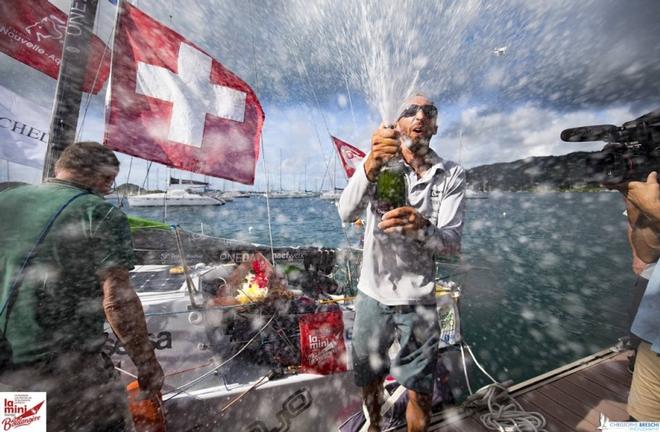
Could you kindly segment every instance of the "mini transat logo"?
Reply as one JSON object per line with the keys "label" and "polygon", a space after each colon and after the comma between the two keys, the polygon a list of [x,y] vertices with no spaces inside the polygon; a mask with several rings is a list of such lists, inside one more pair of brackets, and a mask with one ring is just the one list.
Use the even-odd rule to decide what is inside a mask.
{"label": "mini transat logo", "polygon": [[19,430],[22,432],[42,432],[46,431],[46,392],[0,392],[0,401],[2,401],[2,408],[0,414],[0,424],[3,431],[8,431]]}

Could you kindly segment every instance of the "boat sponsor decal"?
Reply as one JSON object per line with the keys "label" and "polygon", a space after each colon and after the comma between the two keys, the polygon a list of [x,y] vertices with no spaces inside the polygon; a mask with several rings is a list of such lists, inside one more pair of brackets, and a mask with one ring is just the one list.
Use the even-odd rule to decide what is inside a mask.
{"label": "boat sponsor decal", "polygon": [[[82,19],[90,1],[80,0],[73,2],[69,11],[70,17],[50,2],[45,0],[0,1],[0,51],[28,66],[57,79],[61,62],[64,39],[67,31],[74,37],[83,33]],[[90,41],[91,47],[83,85],[83,91],[97,93],[101,90],[109,74],[110,51],[99,37],[92,35]],[[67,50],[78,50],[72,46]]]}
{"label": "boat sponsor decal", "polygon": [[[270,258],[271,254],[270,251],[265,249],[264,250],[254,249],[250,251],[236,251],[215,249],[217,250],[211,250],[206,254],[186,253],[186,259],[190,262],[205,262],[212,258],[213,262],[226,263],[234,263],[239,264],[248,260],[254,252],[259,251],[267,254]],[[274,251],[274,259],[279,262],[288,262],[293,263],[298,262],[302,263],[307,258],[313,258],[320,254],[318,250],[296,250],[292,251]],[[174,251],[170,252],[164,251],[159,253],[159,262],[162,264],[179,263],[181,259],[179,253]]]}
{"label": "boat sponsor decal", "polygon": [[310,391],[305,388],[301,388],[288,397],[283,403],[280,410],[276,415],[279,424],[274,428],[269,428],[264,421],[258,420],[248,425],[244,432],[286,432],[290,430],[292,420],[297,417],[305,411],[312,405],[313,400]]}
{"label": "boat sponsor decal", "polygon": [[8,431],[19,430],[27,432],[46,432],[46,392],[0,392],[0,400],[2,404],[2,410],[0,413],[0,424],[3,431]]}
{"label": "boat sponsor decal", "polygon": [[0,126],[0,159],[39,169],[43,168],[43,162],[47,147],[50,116],[50,111],[39,105],[11,91],[7,88],[0,86]]}
{"label": "boat sponsor decal", "polygon": [[[148,334],[149,339],[155,350],[167,350],[172,349],[172,336],[171,332],[163,331],[154,336],[153,332]],[[123,345],[108,332],[104,332],[106,339],[106,346],[109,347],[109,355],[119,354],[120,355],[126,355],[127,353]]]}

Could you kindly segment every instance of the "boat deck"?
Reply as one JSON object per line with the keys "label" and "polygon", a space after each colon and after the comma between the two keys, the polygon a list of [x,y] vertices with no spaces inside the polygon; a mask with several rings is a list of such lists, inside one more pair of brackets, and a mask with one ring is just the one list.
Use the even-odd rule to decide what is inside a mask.
{"label": "boat deck", "polygon": [[[626,405],[632,374],[627,370],[629,351],[617,352],[605,350],[525,382],[509,387],[509,393],[528,411],[536,411],[543,415],[547,423],[545,429],[550,432],[581,431],[596,431],[600,423],[599,418],[601,413],[613,421],[627,421],[629,416],[626,411]],[[489,430],[479,420],[480,415],[488,411],[475,412],[470,409],[451,414],[444,413],[434,416],[430,430],[440,432],[480,432]]]}

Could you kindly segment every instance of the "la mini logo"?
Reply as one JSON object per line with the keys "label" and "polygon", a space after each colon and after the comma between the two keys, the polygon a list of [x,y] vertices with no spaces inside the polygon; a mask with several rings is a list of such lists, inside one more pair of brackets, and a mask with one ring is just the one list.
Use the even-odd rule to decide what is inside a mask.
{"label": "la mini logo", "polygon": [[46,432],[46,392],[0,392],[0,401],[2,401],[2,406],[0,414],[0,424],[3,431],[11,431],[18,430],[22,432]]}

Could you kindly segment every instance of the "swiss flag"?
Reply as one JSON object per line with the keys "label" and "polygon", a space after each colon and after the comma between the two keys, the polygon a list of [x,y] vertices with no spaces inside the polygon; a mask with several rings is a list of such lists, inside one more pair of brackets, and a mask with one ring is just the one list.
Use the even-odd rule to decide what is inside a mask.
{"label": "swiss flag", "polygon": [[247,184],[253,184],[259,149],[259,140],[264,120],[263,110],[253,90],[237,76],[185,38],[126,2],[122,2],[123,6],[116,26],[109,100],[106,112],[106,128],[105,143],[109,148],[142,158],[185,170],[209,175]]}
{"label": "swiss flag", "polygon": [[348,178],[352,176],[366,154],[359,149],[331,135],[331,137],[338,153],[344,169]]}
{"label": "swiss flag", "polygon": [[[0,4],[0,51],[45,74],[57,79],[59,71],[67,21],[67,15],[47,0],[2,0]],[[90,40],[89,55],[86,73],[83,85],[83,91],[96,94],[103,86],[109,74],[110,49],[96,36],[92,35]]]}

